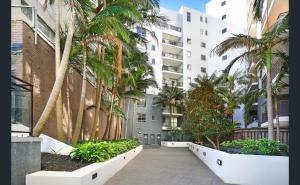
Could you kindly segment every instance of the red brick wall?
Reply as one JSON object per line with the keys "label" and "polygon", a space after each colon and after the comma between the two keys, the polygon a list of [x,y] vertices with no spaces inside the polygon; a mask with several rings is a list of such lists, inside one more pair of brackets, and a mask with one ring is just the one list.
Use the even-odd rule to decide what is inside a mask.
{"label": "red brick wall", "polygon": [[[55,78],[55,53],[53,48],[38,35],[37,45],[34,44],[34,33],[30,26],[23,22],[12,22],[12,42],[18,38],[22,38],[23,46],[23,60],[18,67],[18,71],[22,71],[21,78],[34,85],[33,112],[33,123],[36,124],[46,104],[53,86]],[[62,89],[63,106],[64,130],[70,140],[76,119],[81,91],[82,77],[76,70],[70,68],[65,77]],[[44,133],[52,137],[56,138],[56,119],[55,110],[53,110],[47,123],[44,128],[43,134]],[[96,89],[88,81],[86,92],[85,107],[95,104]],[[83,123],[83,132],[87,134],[91,124],[93,121],[95,108],[84,112]],[[101,130],[103,133],[103,128],[107,118],[105,113],[101,112]]]}

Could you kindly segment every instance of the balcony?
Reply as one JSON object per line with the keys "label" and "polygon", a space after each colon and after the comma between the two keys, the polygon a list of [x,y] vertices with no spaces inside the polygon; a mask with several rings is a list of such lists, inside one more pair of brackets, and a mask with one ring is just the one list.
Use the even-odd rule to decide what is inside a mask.
{"label": "balcony", "polygon": [[173,129],[178,128],[180,128],[183,123],[181,120],[175,120],[172,122],[172,126],[170,122],[171,121],[167,121],[163,122],[162,129],[163,130],[172,130],[173,127]]}
{"label": "balcony", "polygon": [[[176,108],[173,108],[172,113],[172,117],[178,117],[183,116],[183,110],[178,107],[174,107]],[[167,106],[163,109],[162,114],[166,116],[170,116],[171,114],[170,115],[170,110],[168,106]]]}
{"label": "balcony", "polygon": [[162,57],[171,59],[180,60],[182,63],[183,57],[184,56],[180,55],[166,52],[162,52]]}
{"label": "balcony", "polygon": [[181,73],[182,76],[183,71],[184,70],[180,67],[169,66],[163,65],[162,68],[163,71],[166,71],[176,73]]}
{"label": "balcony", "polygon": [[163,85],[174,86],[178,87],[179,88],[183,88],[183,82],[168,80],[163,80]]}
{"label": "balcony", "polygon": [[167,44],[172,45],[178,47],[182,47],[183,45],[183,43],[178,41],[175,41],[163,38],[162,41],[163,44]]}
{"label": "balcony", "polygon": [[183,30],[179,27],[168,24],[163,25],[164,28],[170,29],[174,31],[180,32]]}

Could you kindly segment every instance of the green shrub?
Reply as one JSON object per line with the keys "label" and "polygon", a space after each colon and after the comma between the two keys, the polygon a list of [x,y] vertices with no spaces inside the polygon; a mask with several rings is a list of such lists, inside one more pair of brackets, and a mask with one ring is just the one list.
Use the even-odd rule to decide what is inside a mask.
{"label": "green shrub", "polygon": [[240,140],[226,141],[221,144],[221,147],[226,150],[227,149],[237,149],[243,154],[249,154],[268,155],[288,155],[289,150],[287,145],[274,140],[262,139],[257,140],[249,139],[243,139],[245,140]]}
{"label": "green shrub", "polygon": [[102,162],[114,157],[118,155],[126,152],[138,146],[140,142],[136,139],[125,139],[127,140],[107,141],[90,141],[82,143],[76,145],[74,150],[72,151],[70,155],[73,159],[78,160],[84,162]]}

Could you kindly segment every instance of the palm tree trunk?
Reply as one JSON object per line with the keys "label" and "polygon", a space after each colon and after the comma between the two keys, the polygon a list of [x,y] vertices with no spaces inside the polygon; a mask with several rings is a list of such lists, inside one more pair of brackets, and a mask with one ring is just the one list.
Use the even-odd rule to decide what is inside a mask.
{"label": "palm tree trunk", "polygon": [[91,133],[91,139],[95,139],[96,130],[99,125],[100,119],[100,112],[102,96],[103,91],[103,87],[102,80],[98,80],[97,78],[97,88],[98,88],[96,100],[96,107],[94,121]]}
{"label": "palm tree trunk", "polygon": [[169,107],[170,111],[170,117],[171,131],[171,140],[174,141],[173,130],[172,116],[172,106],[170,103]]}
{"label": "palm tree trunk", "polygon": [[75,144],[78,142],[81,130],[82,125],[82,121],[84,109],[85,101],[86,87],[87,65],[86,67],[87,59],[87,47],[84,43],[83,64],[83,70],[82,85],[81,94],[77,116],[74,133],[72,139],[71,143],[74,144]]}
{"label": "palm tree trunk", "polygon": [[[60,49],[60,12],[61,8],[60,7],[61,1],[59,0],[55,0],[55,43],[55,54],[56,72],[56,76],[57,74],[59,69],[61,57]],[[56,116],[57,130],[57,134],[58,140],[64,141],[66,140],[63,128],[63,112],[62,97],[61,92],[60,90],[56,104]]]}
{"label": "palm tree trunk", "polygon": [[111,101],[109,113],[106,126],[102,139],[106,138],[107,134],[109,136],[108,134],[110,126],[112,114],[112,110],[114,101],[114,94],[112,93]]}
{"label": "palm tree trunk", "polygon": [[280,141],[280,125],[279,121],[278,106],[278,96],[276,95],[274,95],[274,106],[276,118],[277,125],[276,126],[276,137],[277,141]]}
{"label": "palm tree trunk", "polygon": [[266,76],[267,84],[266,82],[267,88],[267,103],[268,121],[268,138],[269,140],[273,140],[274,137],[273,136],[274,132],[273,134],[274,127],[273,129],[273,110],[272,93],[272,87],[271,70],[271,54],[270,49],[269,49],[266,54],[267,73]]}
{"label": "palm tree trunk", "polygon": [[74,32],[73,18],[72,16],[70,20],[69,18],[68,27],[68,31],[64,50],[60,65],[53,87],[46,105],[43,111],[41,116],[35,126],[33,130],[33,136],[38,137],[42,131],[42,130],[48,119],[54,107],[60,91],[63,84],[65,74],[67,70],[69,60],[69,56],[71,49],[72,44],[72,40]]}

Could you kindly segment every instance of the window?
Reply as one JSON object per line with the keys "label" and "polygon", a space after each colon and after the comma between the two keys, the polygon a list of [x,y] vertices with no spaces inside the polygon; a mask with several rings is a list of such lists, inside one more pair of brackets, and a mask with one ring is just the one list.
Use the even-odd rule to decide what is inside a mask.
{"label": "window", "polygon": [[152,120],[155,120],[155,116],[153,114],[152,116]]}
{"label": "window", "polygon": [[187,69],[190,70],[191,70],[191,64],[187,64]]}
{"label": "window", "polygon": [[202,42],[201,41],[201,46],[202,48],[206,48],[206,43]]}
{"label": "window", "polygon": [[137,113],[137,122],[146,122],[146,114],[142,113]]}
{"label": "window", "polygon": [[226,5],[226,1],[224,1],[221,3],[221,7],[222,6]]}
{"label": "window", "polygon": [[206,68],[205,67],[201,67],[201,71],[202,73],[206,73]]}
{"label": "window", "polygon": [[222,29],[222,34],[226,33],[227,32],[227,28],[223,28],[225,29]]}
{"label": "window", "polygon": [[155,64],[155,60],[156,59],[152,58],[151,63],[154,64]]}
{"label": "window", "polygon": [[223,62],[225,60],[227,60],[227,55],[223,55],[222,58]]}
{"label": "window", "polygon": [[226,15],[225,13],[222,17],[222,20],[226,19]]}
{"label": "window", "polygon": [[187,56],[190,57],[191,57],[191,51],[187,51]]}
{"label": "window", "polygon": [[155,45],[152,45],[151,48],[152,51],[155,51]]}
{"label": "window", "polygon": [[53,43],[54,43],[55,39],[55,33],[47,24],[40,16],[37,16],[37,27],[44,35],[49,40]]}
{"label": "window", "polygon": [[191,38],[187,38],[187,44],[191,44]]}
{"label": "window", "polygon": [[200,29],[200,34],[203,35],[203,29]]}
{"label": "window", "polygon": [[200,22],[203,22],[203,18],[204,17],[200,16]]}
{"label": "window", "polygon": [[136,29],[137,29],[137,32],[140,36],[145,37],[146,37],[146,29],[138,26]]}
{"label": "window", "polygon": [[187,12],[187,22],[191,22],[191,13],[189,12]]}
{"label": "window", "polygon": [[206,55],[201,55],[201,60],[206,60]]}
{"label": "window", "polygon": [[145,98],[140,98],[139,102],[138,100],[137,103],[137,107],[145,107],[146,106],[146,102]]}
{"label": "window", "polygon": [[187,80],[188,84],[192,83],[191,82],[191,77],[188,77]]}
{"label": "window", "polygon": [[205,19],[205,23],[208,23],[208,20],[206,16]]}
{"label": "window", "polygon": [[205,31],[205,35],[207,36],[208,35],[208,31],[206,29]]}

